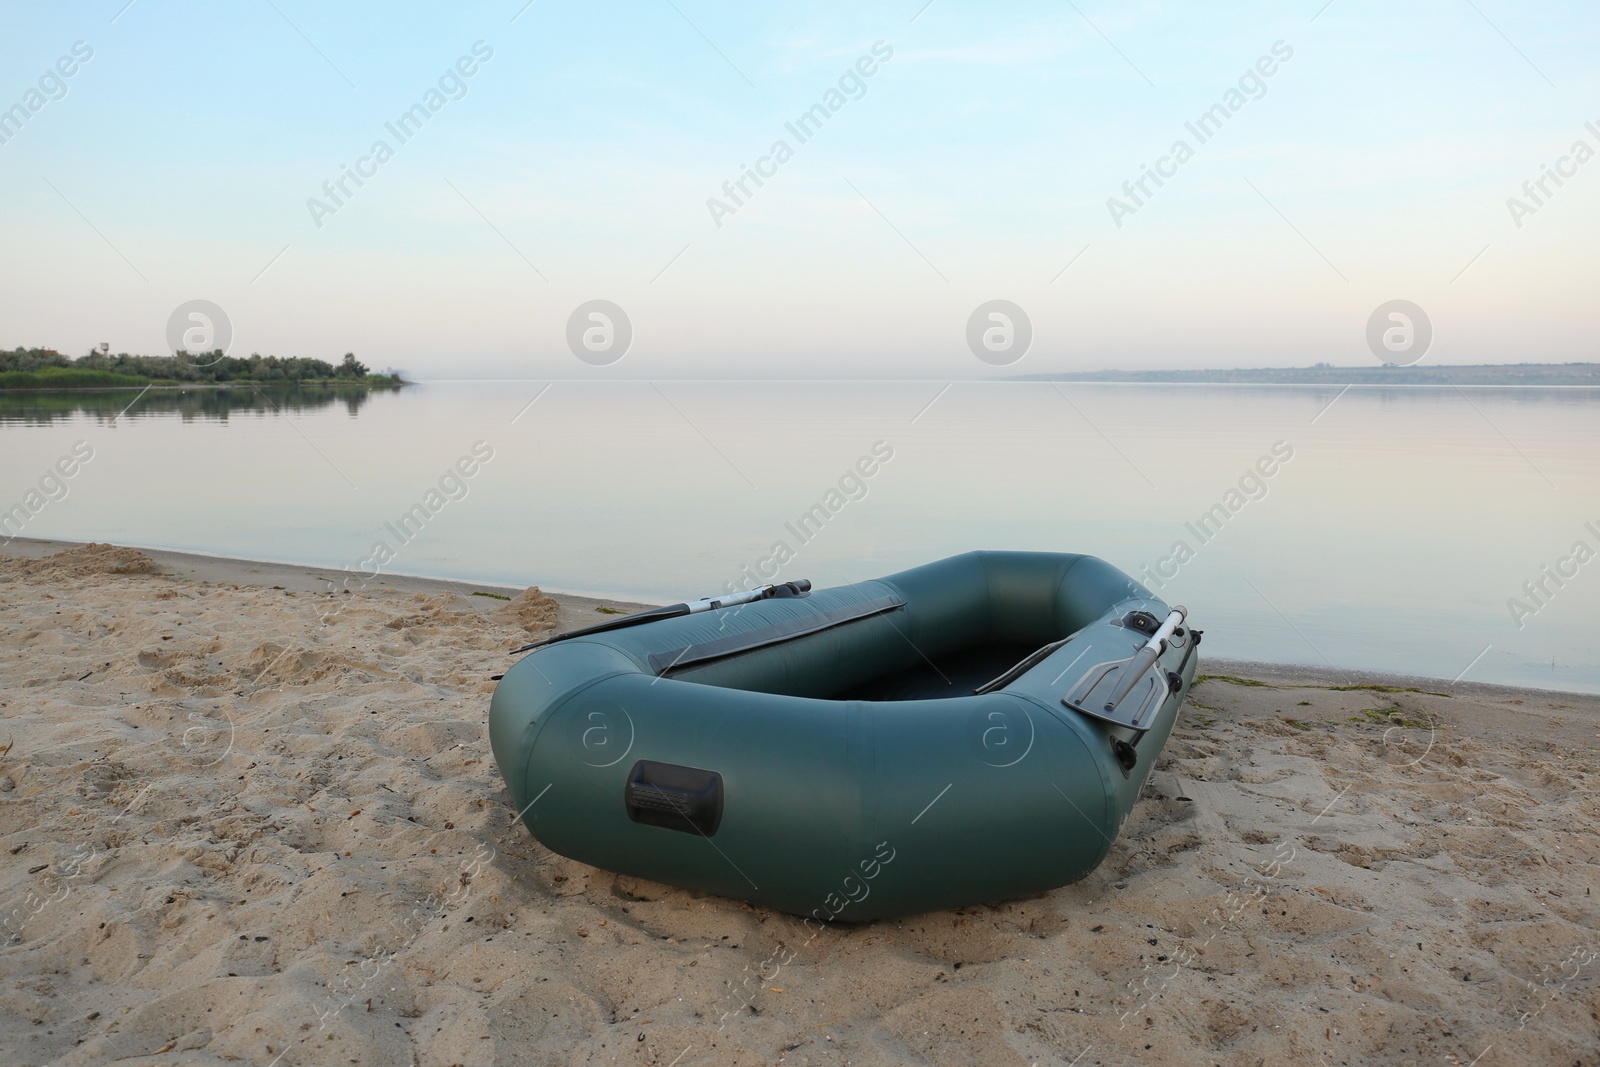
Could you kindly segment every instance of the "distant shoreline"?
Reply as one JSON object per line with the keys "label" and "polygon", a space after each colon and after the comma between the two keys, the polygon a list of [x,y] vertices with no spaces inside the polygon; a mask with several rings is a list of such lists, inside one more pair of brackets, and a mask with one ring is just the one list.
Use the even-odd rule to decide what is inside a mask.
{"label": "distant shoreline", "polygon": [[1446,387],[1463,386],[1574,387],[1600,389],[1600,363],[1528,364],[1340,367],[1323,365],[1305,368],[1262,368],[1141,371],[1104,371],[1061,374],[1021,375],[1010,380],[1021,381],[1132,384],[1187,384],[1377,386],[1412,385]]}
{"label": "distant shoreline", "polygon": [[[665,381],[714,384],[746,384],[843,381],[897,383],[938,382],[970,384],[1091,384],[1165,386],[1237,386],[1359,388],[1410,387],[1453,388],[1600,389],[1600,363],[1527,364],[1408,366],[1341,366],[1131,371],[1109,370],[1015,375],[1002,378],[784,379],[736,379],[717,377],[661,378]],[[560,381],[564,378],[403,379],[396,375],[369,374],[361,378],[254,379],[240,378],[223,381],[196,381],[120,374],[84,368],[50,368],[47,372],[29,371],[0,372],[0,393],[43,392],[105,392],[138,389],[184,390],[301,386],[321,388],[356,386],[372,389],[398,388],[413,384],[443,384],[453,382]],[[616,378],[607,380],[622,383],[657,379]]]}

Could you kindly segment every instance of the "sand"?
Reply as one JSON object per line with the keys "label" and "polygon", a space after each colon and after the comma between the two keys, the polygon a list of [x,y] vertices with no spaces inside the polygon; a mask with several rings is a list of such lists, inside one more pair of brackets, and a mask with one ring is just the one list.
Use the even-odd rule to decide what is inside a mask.
{"label": "sand", "polygon": [[352,594],[327,594],[329,571],[103,547],[16,541],[0,561],[0,856],[0,1064],[758,1064],[1593,1064],[1600,1060],[1600,903],[1596,898],[1600,698],[1211,661],[1111,857],[1086,880],[1043,897],[810,934],[789,916],[587,868],[542,850],[515,821],[485,738],[488,697],[515,644],[634,605],[388,576]]}

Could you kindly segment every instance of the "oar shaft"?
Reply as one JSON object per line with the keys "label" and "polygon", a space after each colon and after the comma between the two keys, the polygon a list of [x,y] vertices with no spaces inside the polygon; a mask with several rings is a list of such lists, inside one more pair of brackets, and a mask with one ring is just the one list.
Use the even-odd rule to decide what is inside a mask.
{"label": "oar shaft", "polygon": [[1124,668],[1124,675],[1114,694],[1106,703],[1105,710],[1110,712],[1121,702],[1144,675],[1156,662],[1165,649],[1166,642],[1186,618],[1186,608],[1177,605],[1170,612],[1168,617]]}
{"label": "oar shaft", "polygon": [[774,586],[765,586],[757,589],[715,598],[707,598],[682,605],[688,614],[699,613],[728,606],[736,606],[766,598]]}
{"label": "oar shaft", "polygon": [[1165,643],[1182,623],[1186,617],[1186,608],[1180,605],[1174,607],[1169,613],[1168,617],[1151,637],[1144,647],[1160,649],[1164,647]]}
{"label": "oar shaft", "polygon": [[530,643],[513,650],[513,655],[559,641],[606,632],[650,621],[676,617],[689,614],[689,604],[677,604],[611,620]]}
{"label": "oar shaft", "polygon": [[753,590],[657,608],[553,636],[512,650],[515,654],[564,640],[606,632],[639,624],[740,605],[777,596],[780,590],[788,589],[790,596],[810,592],[811,584],[808,580],[802,580],[765,586]]}

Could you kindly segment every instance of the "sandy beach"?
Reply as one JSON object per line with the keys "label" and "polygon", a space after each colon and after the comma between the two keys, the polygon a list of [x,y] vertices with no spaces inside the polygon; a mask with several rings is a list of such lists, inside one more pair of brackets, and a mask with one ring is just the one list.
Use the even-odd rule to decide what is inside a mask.
{"label": "sandy beach", "polygon": [[0,1062],[7,1064],[831,1064],[1592,1064],[1600,1061],[1599,697],[1206,659],[1179,724],[1110,858],[1086,880],[1043,897],[812,933],[793,917],[588,868],[542,850],[516,821],[486,741],[488,699],[516,644],[638,605],[515,589],[386,576],[345,594],[317,568],[17,539],[0,552],[0,849]]}

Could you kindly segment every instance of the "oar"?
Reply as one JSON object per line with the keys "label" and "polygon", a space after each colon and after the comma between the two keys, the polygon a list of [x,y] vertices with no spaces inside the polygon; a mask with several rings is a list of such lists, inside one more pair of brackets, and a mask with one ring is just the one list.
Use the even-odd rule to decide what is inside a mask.
{"label": "oar", "polygon": [[1178,606],[1172,609],[1167,618],[1135,656],[1125,665],[1122,682],[1105,705],[1105,712],[1111,712],[1116,708],[1165,650],[1167,640],[1186,618],[1186,608]]}
{"label": "oar", "polygon": [[522,646],[510,654],[516,654],[565,640],[609,631],[664,619],[694,614],[771,598],[783,598],[801,596],[812,590],[810,580],[802,580],[765,586],[753,590],[667,606],[611,620],[581,629],[567,632]]}

